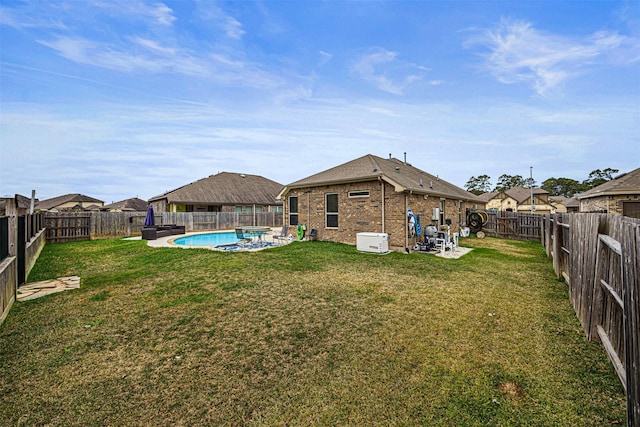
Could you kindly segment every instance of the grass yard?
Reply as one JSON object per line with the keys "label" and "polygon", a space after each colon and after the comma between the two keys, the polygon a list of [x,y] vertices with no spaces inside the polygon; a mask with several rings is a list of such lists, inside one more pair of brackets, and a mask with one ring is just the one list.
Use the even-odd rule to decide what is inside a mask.
{"label": "grass yard", "polygon": [[145,242],[114,239],[46,246],[28,280],[35,281],[71,275],[82,276],[82,288],[16,304],[0,329],[0,425],[98,425],[343,426],[598,426],[626,424],[624,392],[600,343],[587,342],[567,296],[567,285],[555,278],[550,261],[538,243],[485,239],[462,239],[461,244],[476,249],[456,261],[423,254],[359,254],[353,246],[323,242],[303,242],[255,253],[225,253],[194,249],[152,249]]}

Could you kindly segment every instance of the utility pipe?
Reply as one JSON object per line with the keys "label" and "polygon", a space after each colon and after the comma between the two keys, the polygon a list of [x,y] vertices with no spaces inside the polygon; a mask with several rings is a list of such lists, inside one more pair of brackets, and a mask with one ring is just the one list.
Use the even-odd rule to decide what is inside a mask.
{"label": "utility pipe", "polygon": [[405,250],[408,250],[408,238],[409,240],[408,231],[408,214],[407,216],[408,208],[408,196],[405,192],[405,206],[404,211],[405,225],[404,230],[405,228]]}
{"label": "utility pipe", "polygon": [[385,183],[382,179],[378,178],[381,183],[382,189],[381,194],[382,192],[382,201],[381,199],[382,205],[382,228],[381,232],[385,234]]}

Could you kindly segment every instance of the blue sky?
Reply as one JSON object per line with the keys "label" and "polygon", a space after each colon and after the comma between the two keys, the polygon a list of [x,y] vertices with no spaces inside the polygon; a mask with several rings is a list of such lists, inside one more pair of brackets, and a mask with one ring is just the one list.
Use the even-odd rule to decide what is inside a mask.
{"label": "blue sky", "polygon": [[595,169],[613,168],[625,173],[640,166],[640,2],[634,1],[252,1],[230,2],[198,1],[16,1],[0,1],[0,196],[36,192],[40,200],[68,193],[83,193],[109,203],[136,196],[146,199],[221,171],[257,174],[285,184],[367,154],[406,158],[415,166],[462,187],[471,176],[489,175],[493,186],[501,174],[529,176],[531,166],[537,183],[553,176],[584,180]]}

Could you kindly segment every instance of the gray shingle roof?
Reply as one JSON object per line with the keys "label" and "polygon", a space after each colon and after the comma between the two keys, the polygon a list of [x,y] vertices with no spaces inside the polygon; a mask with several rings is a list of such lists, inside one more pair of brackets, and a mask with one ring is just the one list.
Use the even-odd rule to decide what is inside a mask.
{"label": "gray shingle roof", "polygon": [[498,192],[486,192],[478,196],[480,199],[486,202],[488,202],[501,193]]}
{"label": "gray shingle roof", "polygon": [[148,206],[147,202],[141,199],[137,198],[130,198],[128,199],[112,203],[103,207],[105,209],[113,209],[133,211],[146,211]]}
{"label": "gray shingle roof", "polygon": [[581,194],[576,196],[578,200],[606,195],[633,194],[640,194],[640,167],[630,172],[620,175],[609,181],[591,189]]}
{"label": "gray shingle roof", "polygon": [[464,200],[483,202],[477,196],[438,177],[423,171],[409,164],[395,158],[387,159],[368,154],[359,158],[291,183],[286,186],[282,194],[290,189],[335,184],[369,181],[377,179],[381,179],[395,186],[396,191],[405,191],[420,194],[426,194]]}
{"label": "gray shingle roof", "polygon": [[[517,201],[519,203],[523,202],[530,198],[531,194],[531,189],[519,186],[505,191],[505,194]],[[546,194],[550,194],[546,190],[539,188],[533,188],[533,194],[535,195]]]}
{"label": "gray shingle roof", "polygon": [[255,175],[226,172],[222,172],[199,180],[150,199],[149,202],[166,199],[168,203],[191,204],[214,204],[227,205],[244,204],[273,205],[281,203],[277,201],[276,197],[283,187],[281,184],[263,177]]}
{"label": "gray shingle roof", "polygon": [[90,197],[85,195],[79,194],[68,194],[40,201],[37,203],[36,208],[42,210],[46,210],[54,208],[62,204],[70,202],[89,202],[103,204],[104,202],[98,199]]}

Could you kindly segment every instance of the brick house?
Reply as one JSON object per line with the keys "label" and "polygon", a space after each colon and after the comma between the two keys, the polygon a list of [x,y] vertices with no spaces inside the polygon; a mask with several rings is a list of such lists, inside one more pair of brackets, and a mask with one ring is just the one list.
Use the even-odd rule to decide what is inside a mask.
{"label": "brick house", "polygon": [[[531,189],[519,186],[507,190],[503,192],[487,192],[478,197],[485,202],[487,210],[495,210],[499,211],[531,213]],[[535,213],[544,214],[554,213],[556,208],[549,199],[549,194],[546,190],[539,188],[533,188],[533,197]]]}
{"label": "brick house", "polygon": [[603,212],[616,215],[622,215],[634,218],[640,218],[640,167],[630,172],[621,175],[609,181],[576,196],[580,204],[580,212]]}
{"label": "brick house", "polygon": [[385,159],[370,154],[286,185],[277,198],[284,200],[284,223],[292,227],[304,224],[308,230],[317,229],[317,239],[352,244],[356,244],[356,234],[360,232],[389,233],[389,248],[393,250],[403,250],[412,246],[414,242],[408,231],[408,209],[418,216],[423,226],[430,225],[445,226],[447,219],[451,220],[451,232],[458,232],[466,220],[466,210],[470,208],[484,208],[484,203],[477,196],[409,164],[394,158]]}
{"label": "brick house", "polygon": [[246,174],[222,172],[186,185],[152,198],[149,201],[156,213],[171,212],[234,212],[241,213],[282,212],[282,203],[276,200],[276,197],[281,190],[283,185],[261,176]]}

